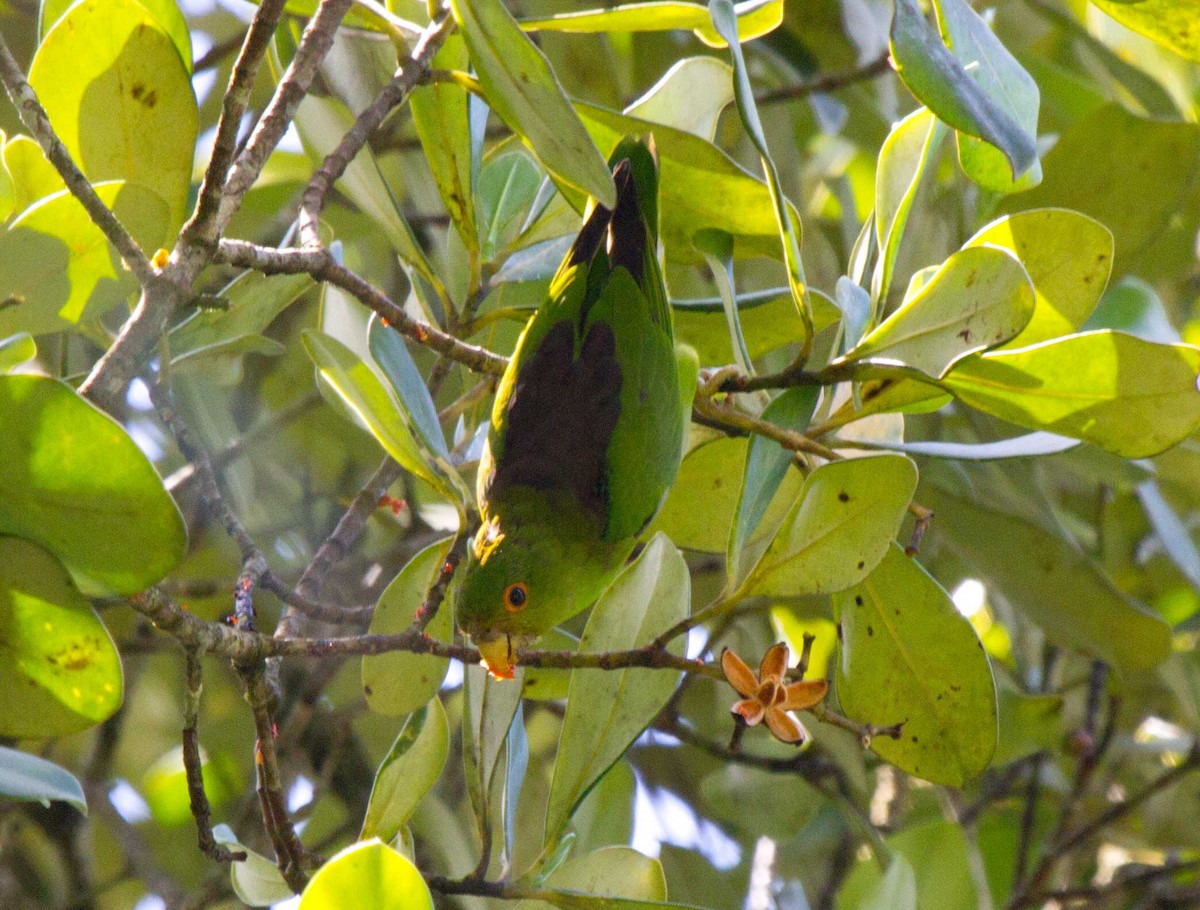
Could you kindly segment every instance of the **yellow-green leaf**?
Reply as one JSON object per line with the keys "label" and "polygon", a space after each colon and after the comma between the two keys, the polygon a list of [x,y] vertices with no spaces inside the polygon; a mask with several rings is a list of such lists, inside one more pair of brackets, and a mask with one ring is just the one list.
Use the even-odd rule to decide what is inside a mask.
{"label": "yellow-green leaf", "polygon": [[432,788],[442,773],[449,752],[449,733],[447,719],[439,698],[435,695],[428,704],[419,709],[408,718],[376,774],[360,837],[375,837],[390,842],[408,820],[425,794]]}
{"label": "yellow-green leaf", "polygon": [[151,190],[167,203],[172,230],[184,221],[198,126],[198,112],[188,70],[173,40],[150,11],[136,0],[79,0],[56,23],[44,39],[30,67],[29,79],[69,152],[91,181],[126,180]]}
{"label": "yellow-green leaf", "polygon": [[[629,3],[607,8],[564,13],[544,18],[520,20],[521,27],[528,31],[542,30],[581,33],[604,33],[678,30],[692,30],[708,47],[725,48],[728,43],[714,30],[706,5],[679,0],[660,0],[656,2]],[[783,22],[783,0],[745,0],[734,7],[738,20],[738,37],[743,43],[771,32]]]}
{"label": "yellow-green leaf", "polygon": [[120,593],[134,593],[160,580],[183,557],[187,537],[180,514],[153,466],[121,426],[62,382],[43,376],[14,374],[0,377],[0,532],[35,540],[55,553],[80,583],[91,589]]}
{"label": "yellow-green leaf", "polygon": [[892,544],[916,487],[918,473],[913,462],[904,455],[884,454],[827,463],[813,471],[773,540],[743,586],[741,594],[792,597],[835,592],[857,583],[875,568]]}
{"label": "yellow-green leaf", "polygon": [[969,357],[957,363],[943,381],[944,387],[967,405],[1019,425],[1082,439],[1129,459],[1158,454],[1193,433],[1200,424],[1200,389],[1196,388],[1200,365],[1200,349],[1191,346],[1157,344],[1129,335],[1105,330],[1071,336],[1012,351],[998,351]]}
{"label": "yellow-green leaf", "polygon": [[1085,323],[1104,291],[1111,269],[1114,246],[1112,233],[1101,223],[1083,214],[1065,209],[1045,208],[1022,212],[997,219],[978,231],[963,247],[968,248],[984,245],[1000,247],[1012,252],[1025,268],[1033,285],[1035,300],[1033,316],[1017,336],[1006,343],[1005,348],[1023,347],[1077,331]]}
{"label": "yellow-green leaf", "polygon": [[881,726],[904,723],[899,740],[877,735],[871,746],[878,754],[906,772],[937,783],[960,787],[987,768],[997,743],[997,713],[995,687],[989,662],[970,622],[958,612],[946,591],[914,560],[893,543],[881,563],[860,584],[834,596],[834,607],[840,623],[842,647],[838,666],[837,695],[846,715],[863,723]]}
{"label": "yellow-green leaf", "polygon": [[1190,60],[1200,62],[1200,0],[1137,0],[1133,2],[1117,0],[1091,0],[1101,9],[1124,26],[1149,38],[1155,42]]}
{"label": "yellow-green leaf", "polygon": [[429,890],[417,868],[400,853],[375,838],[352,845],[334,856],[320,868],[307,885],[301,898],[298,910],[344,910],[350,895],[356,910],[433,910],[433,902]]}
{"label": "yellow-green leaf", "polygon": [[57,736],[83,730],[110,717],[121,705],[123,690],[121,664],[115,646],[91,605],[77,590],[66,570],[51,553],[31,541],[0,536],[0,687],[6,694],[0,702],[0,735],[19,739]]}

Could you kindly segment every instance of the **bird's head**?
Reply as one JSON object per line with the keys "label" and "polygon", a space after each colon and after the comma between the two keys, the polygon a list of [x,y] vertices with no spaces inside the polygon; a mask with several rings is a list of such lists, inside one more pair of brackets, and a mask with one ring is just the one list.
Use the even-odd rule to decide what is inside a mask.
{"label": "bird's head", "polygon": [[479,650],[485,667],[495,678],[513,678],[517,652],[547,630],[564,615],[563,603],[573,602],[571,586],[560,555],[548,552],[553,542],[532,540],[522,535],[519,528],[503,529],[498,518],[494,517],[484,523],[474,538],[458,580],[455,608],[456,622]]}

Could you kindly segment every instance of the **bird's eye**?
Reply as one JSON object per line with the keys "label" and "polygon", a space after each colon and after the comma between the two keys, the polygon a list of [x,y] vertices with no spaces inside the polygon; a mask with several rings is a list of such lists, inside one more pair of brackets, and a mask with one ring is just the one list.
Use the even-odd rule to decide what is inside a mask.
{"label": "bird's eye", "polygon": [[516,612],[522,610],[526,604],[528,592],[527,586],[523,581],[509,585],[504,592],[504,603],[505,609],[511,612]]}

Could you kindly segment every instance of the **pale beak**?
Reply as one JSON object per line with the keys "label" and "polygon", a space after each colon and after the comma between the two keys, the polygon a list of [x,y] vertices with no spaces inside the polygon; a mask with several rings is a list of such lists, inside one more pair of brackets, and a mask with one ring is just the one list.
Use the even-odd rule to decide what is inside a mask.
{"label": "pale beak", "polygon": [[485,641],[480,641],[476,643],[481,656],[481,664],[493,678],[510,680],[515,678],[515,662],[511,639],[508,635],[500,635]]}

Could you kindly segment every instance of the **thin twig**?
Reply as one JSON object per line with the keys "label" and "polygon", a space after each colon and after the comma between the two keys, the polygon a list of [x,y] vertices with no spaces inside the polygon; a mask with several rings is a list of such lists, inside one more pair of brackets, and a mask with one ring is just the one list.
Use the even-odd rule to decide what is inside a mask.
{"label": "thin twig", "polygon": [[181,237],[186,243],[199,242],[211,244],[220,234],[216,220],[229,167],[234,157],[240,124],[248,106],[251,90],[285,6],[286,0],[262,0],[241,43],[241,50],[231,72],[229,83],[224,94],[213,146],[192,217],[182,230]]}
{"label": "thin twig", "polygon": [[500,376],[507,365],[507,359],[478,346],[467,344],[427,323],[413,318],[399,305],[360,276],[341,265],[325,250],[272,249],[239,240],[221,239],[216,256],[217,261],[254,269],[265,274],[309,274],[319,281],[326,281],[346,291],[383,317],[396,330],[439,353],[477,372]]}
{"label": "thin twig", "polygon": [[335,149],[325,159],[312,176],[303,194],[298,217],[301,242],[306,247],[320,247],[319,218],[330,189],[389,113],[404,102],[412,90],[428,73],[433,57],[453,28],[454,22],[447,9],[443,9],[439,16],[423,30],[405,65],[397,71],[376,97],[358,116],[353,126],[345,133]]}
{"label": "thin twig", "polygon": [[804,98],[815,93],[829,92],[861,81],[871,79],[885,74],[891,70],[890,53],[886,50],[873,59],[854,68],[827,73],[797,84],[775,88],[756,94],[755,101],[757,105],[766,105]]}
{"label": "thin twig", "polygon": [[186,684],[184,722],[182,734],[182,753],[191,811],[197,827],[198,843],[200,850],[211,859],[223,863],[246,860],[245,851],[232,851],[216,842],[212,829],[211,808],[204,785],[198,730],[199,709],[203,685],[200,656],[195,649],[190,649],[186,657]]}

